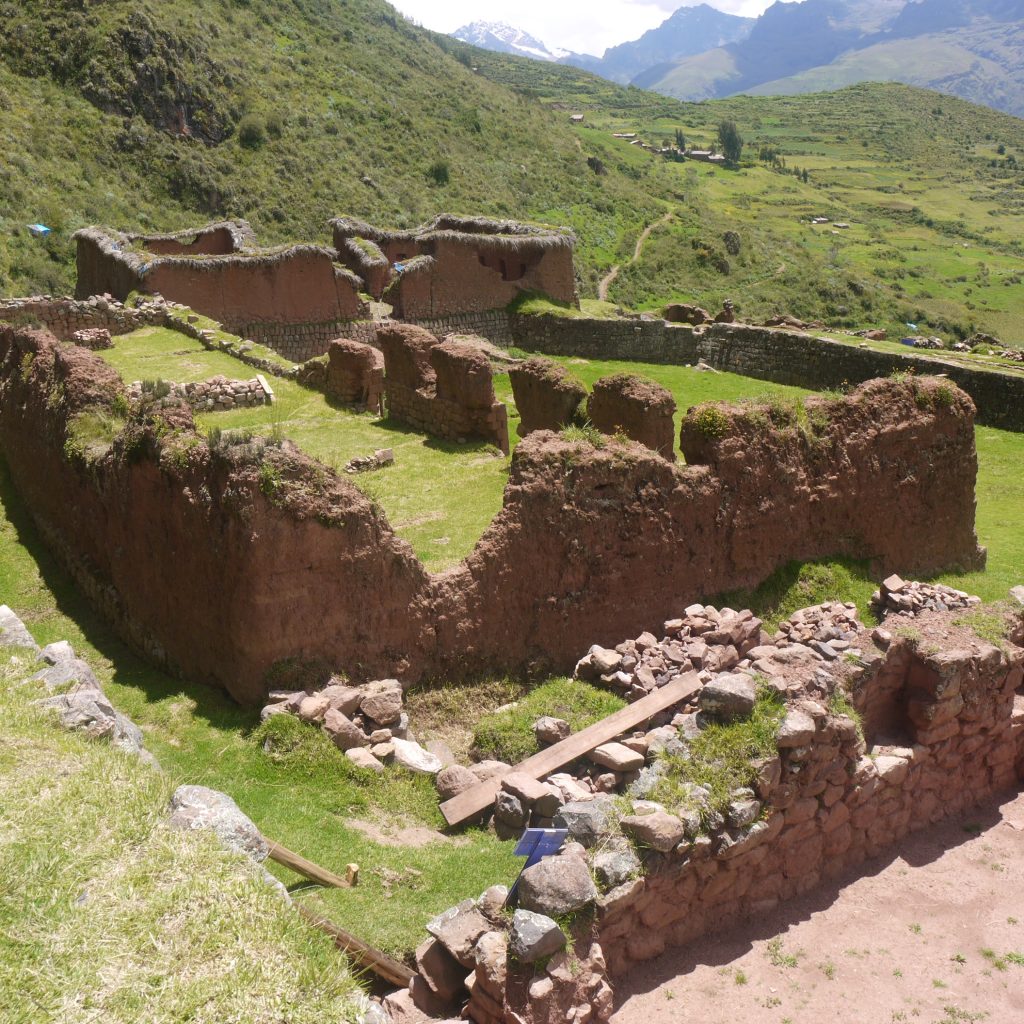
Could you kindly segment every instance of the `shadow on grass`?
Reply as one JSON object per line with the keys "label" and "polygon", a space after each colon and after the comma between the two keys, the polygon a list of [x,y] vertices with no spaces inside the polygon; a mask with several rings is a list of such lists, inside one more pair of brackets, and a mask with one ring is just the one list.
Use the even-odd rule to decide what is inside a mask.
{"label": "shadow on grass", "polygon": [[225,694],[209,686],[170,676],[149,664],[128,647],[77,587],[69,574],[45,544],[25,504],[15,488],[6,461],[0,457],[0,502],[20,544],[36,564],[45,588],[52,598],[56,612],[74,622],[90,646],[112,666],[112,683],[134,689],[151,705],[178,695],[184,695],[194,702],[196,714],[218,729],[247,733],[259,722],[257,713],[236,704]]}

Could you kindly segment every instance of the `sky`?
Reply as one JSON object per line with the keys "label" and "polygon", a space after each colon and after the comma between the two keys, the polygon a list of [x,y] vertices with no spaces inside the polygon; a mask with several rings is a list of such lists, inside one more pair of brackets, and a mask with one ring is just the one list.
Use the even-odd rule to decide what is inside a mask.
{"label": "sky", "polygon": [[[695,6],[704,0],[484,0],[391,0],[395,7],[408,17],[430,29],[449,33],[468,23],[476,21],[504,22],[529,33],[551,48],[561,48],[600,56],[606,48],[637,38],[646,31],[657,26],[681,6]],[[769,6],[774,0],[709,0],[711,6],[733,14],[756,16]]]}

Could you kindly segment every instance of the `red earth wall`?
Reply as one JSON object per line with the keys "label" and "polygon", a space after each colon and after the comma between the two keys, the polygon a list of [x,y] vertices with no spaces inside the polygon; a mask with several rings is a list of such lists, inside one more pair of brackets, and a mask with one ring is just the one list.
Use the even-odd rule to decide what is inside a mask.
{"label": "red earth wall", "polygon": [[[221,684],[241,701],[260,701],[272,666],[285,658],[318,659],[359,679],[391,675],[409,683],[431,677],[462,678],[498,671],[567,670],[591,642],[610,644],[660,621],[686,601],[759,582],[786,561],[842,554],[873,559],[877,573],[921,574],[954,565],[977,566],[984,557],[974,538],[973,404],[953,387],[951,403],[923,408],[915,388],[951,387],[935,381],[875,381],[831,405],[828,451],[762,425],[760,443],[748,413],[729,414],[715,439],[692,449],[710,464],[678,466],[637,445],[609,442],[601,450],[539,430],[515,450],[503,508],[463,564],[432,577],[359,490],[287,446],[253,453],[243,446],[212,451],[201,441],[183,461],[178,450],[193,434],[186,421],[162,438],[149,426],[130,423],[108,453],[89,465],[65,454],[69,416],[95,402],[106,406],[123,386],[100,357],[35,331],[0,331],[0,437],[14,482],[51,543],[125,635],[142,649],[198,679]],[[260,466],[267,460],[278,470],[283,484],[269,497],[260,490]],[[756,467],[766,458],[767,487]]]}

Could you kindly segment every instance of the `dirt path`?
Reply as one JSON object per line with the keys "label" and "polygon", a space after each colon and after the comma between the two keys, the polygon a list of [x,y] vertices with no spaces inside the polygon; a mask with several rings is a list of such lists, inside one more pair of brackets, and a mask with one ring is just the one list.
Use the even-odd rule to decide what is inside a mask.
{"label": "dirt path", "polygon": [[[672,213],[667,213],[662,218],[646,227],[638,237],[630,264],[635,263],[640,259],[644,245],[652,232],[657,228],[671,221],[673,217]],[[614,265],[609,272],[600,282],[598,288],[598,297],[600,301],[607,301],[607,295],[611,286],[617,278],[621,268],[621,265]]]}
{"label": "dirt path", "polygon": [[969,1024],[1020,1024],[1024,1019],[1024,798],[1024,794],[955,819],[904,841],[893,856],[865,864],[862,876],[802,897],[760,920],[633,970],[617,987],[619,1005],[611,1024],[814,1024]]}

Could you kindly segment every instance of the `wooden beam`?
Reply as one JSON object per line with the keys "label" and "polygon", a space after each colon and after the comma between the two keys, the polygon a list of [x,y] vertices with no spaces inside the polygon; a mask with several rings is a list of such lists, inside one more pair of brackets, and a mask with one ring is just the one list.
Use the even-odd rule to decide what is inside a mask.
{"label": "wooden beam", "polygon": [[[636,702],[558,743],[541,751],[508,771],[527,774],[536,779],[541,779],[590,752],[603,743],[610,741],[650,719],[670,706],[681,703],[699,692],[702,686],[697,672],[690,672],[663,686]],[[476,817],[492,804],[500,788],[501,775],[478,784],[441,804],[440,809],[449,825],[457,825]]]}
{"label": "wooden beam", "polygon": [[353,885],[354,881],[350,880],[358,877],[358,865],[348,865],[349,878],[343,878],[308,860],[264,836],[269,848],[268,857],[272,860],[287,867],[309,879],[329,887],[347,888]]}
{"label": "wooden beam", "polygon": [[415,975],[407,966],[397,961],[340,928],[324,916],[295,903],[296,910],[314,927],[328,935],[334,940],[336,946],[348,955],[356,964],[375,973],[388,982],[401,988],[406,988]]}

